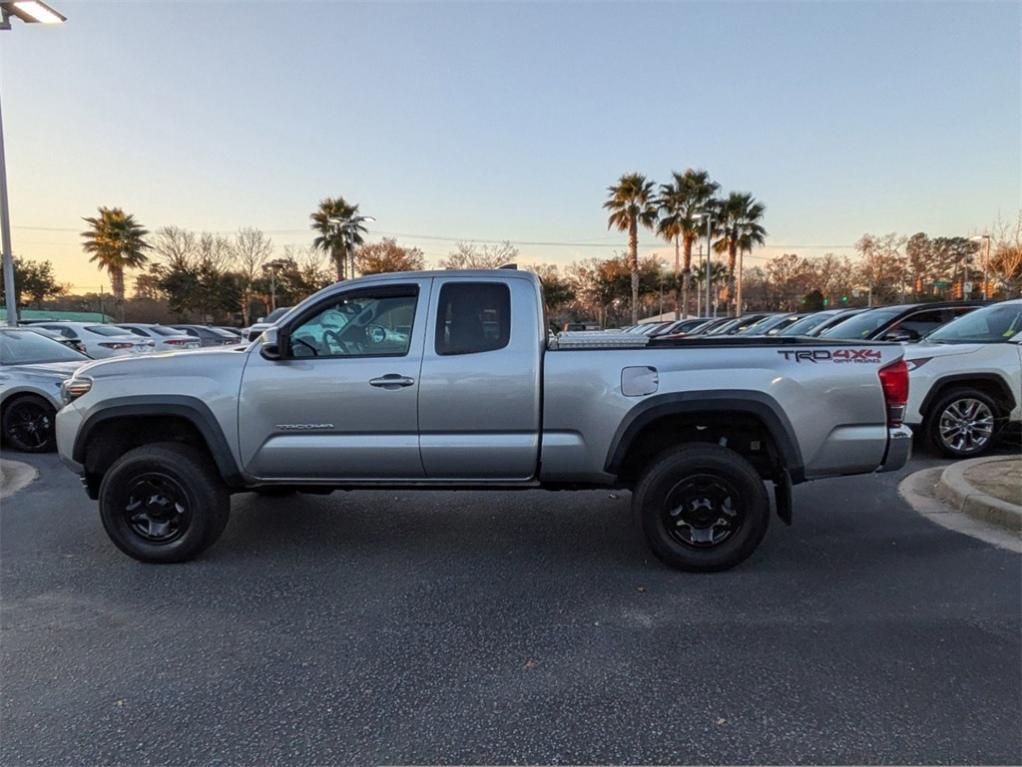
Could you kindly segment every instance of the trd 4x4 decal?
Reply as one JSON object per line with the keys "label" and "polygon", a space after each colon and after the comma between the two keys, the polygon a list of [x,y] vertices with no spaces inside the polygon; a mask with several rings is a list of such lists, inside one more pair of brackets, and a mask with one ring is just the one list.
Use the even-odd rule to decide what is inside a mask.
{"label": "trd 4x4 decal", "polygon": [[845,348],[832,351],[828,350],[779,350],[778,353],[784,356],[786,360],[800,363],[805,361],[813,363],[824,362],[844,363],[848,362],[861,363],[879,363],[882,358],[881,351],[874,349],[868,349]]}

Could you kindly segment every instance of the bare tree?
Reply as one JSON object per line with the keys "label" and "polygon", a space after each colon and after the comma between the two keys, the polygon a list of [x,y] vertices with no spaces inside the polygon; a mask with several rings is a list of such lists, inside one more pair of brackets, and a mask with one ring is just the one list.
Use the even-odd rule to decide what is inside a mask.
{"label": "bare tree", "polygon": [[272,256],[273,247],[272,240],[261,231],[254,228],[241,228],[237,233],[232,244],[232,252],[235,269],[239,276],[243,321],[246,326],[250,324],[250,304],[252,297],[252,284],[262,276],[262,265]]}
{"label": "bare tree", "polygon": [[184,270],[193,266],[197,257],[197,241],[194,233],[176,226],[167,226],[156,230],[152,243],[152,250],[164,263],[170,270]]}
{"label": "bare tree", "polygon": [[507,264],[515,262],[519,255],[519,250],[508,241],[498,244],[484,244],[480,245],[470,242],[457,242],[454,250],[444,259],[440,260],[440,269],[495,269]]}
{"label": "bare tree", "polygon": [[1010,295],[1022,289],[1022,210],[1020,209],[1014,221],[1006,220],[999,217],[992,227],[991,257],[989,268],[1007,287]]}

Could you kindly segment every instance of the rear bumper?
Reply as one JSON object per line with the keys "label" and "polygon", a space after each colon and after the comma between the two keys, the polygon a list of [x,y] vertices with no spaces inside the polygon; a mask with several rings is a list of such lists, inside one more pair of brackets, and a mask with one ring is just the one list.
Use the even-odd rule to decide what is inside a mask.
{"label": "rear bumper", "polygon": [[896,471],[904,467],[910,459],[912,450],[913,434],[909,426],[902,426],[888,429],[888,435],[887,450],[883,461],[877,472],[889,472]]}

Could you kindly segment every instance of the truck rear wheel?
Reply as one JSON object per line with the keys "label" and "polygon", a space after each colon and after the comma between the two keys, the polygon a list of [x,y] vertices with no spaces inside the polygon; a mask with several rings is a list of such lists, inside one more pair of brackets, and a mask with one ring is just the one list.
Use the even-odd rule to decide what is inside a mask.
{"label": "truck rear wheel", "polygon": [[736,452],[714,445],[692,445],[671,450],[660,455],[642,476],[634,492],[633,503],[649,545],[658,558],[670,566],[687,571],[717,571],[731,568],[746,559],[756,548],[766,533],[770,515],[769,498],[763,482],[752,465]]}
{"label": "truck rear wheel", "polygon": [[217,473],[210,466],[210,459],[194,447],[175,443],[159,443],[135,448],[118,459],[104,475],[99,492],[99,506],[102,522],[110,538],[121,551],[138,560],[153,563],[171,563],[191,559],[213,544],[221,535],[229,519],[230,498],[226,487]]}

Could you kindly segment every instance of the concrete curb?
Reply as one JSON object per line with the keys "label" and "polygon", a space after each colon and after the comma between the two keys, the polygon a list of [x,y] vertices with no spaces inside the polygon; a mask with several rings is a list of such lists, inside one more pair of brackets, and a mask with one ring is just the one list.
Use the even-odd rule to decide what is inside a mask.
{"label": "concrete curb", "polygon": [[38,474],[37,470],[28,464],[4,459],[0,459],[0,499],[9,497],[34,481]]}
{"label": "concrete curb", "polygon": [[936,496],[956,510],[979,520],[997,525],[1015,533],[1022,531],[1022,506],[1005,501],[983,492],[969,482],[965,476],[967,470],[981,464],[1018,460],[1013,457],[998,456],[960,461],[946,467],[941,474],[936,490]]}
{"label": "concrete curb", "polygon": [[915,511],[928,520],[947,529],[971,537],[1000,548],[1022,554],[1022,539],[1017,532],[1012,532],[1000,526],[969,516],[954,509],[935,497],[935,492],[940,484],[941,466],[918,471],[905,478],[899,485],[898,489],[901,496]]}

